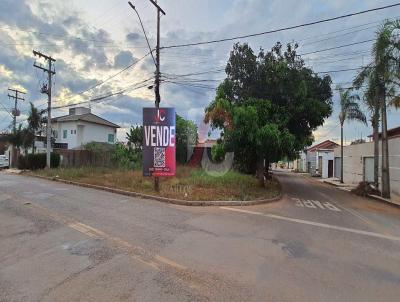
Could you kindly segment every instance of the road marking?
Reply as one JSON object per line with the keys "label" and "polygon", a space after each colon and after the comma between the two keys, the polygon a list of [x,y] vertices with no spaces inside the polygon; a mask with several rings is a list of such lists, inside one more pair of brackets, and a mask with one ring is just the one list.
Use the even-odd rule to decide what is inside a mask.
{"label": "road marking", "polygon": [[305,207],[315,209],[320,208],[318,209],[327,210],[338,212],[339,212],[342,210],[329,202],[322,202],[315,200],[307,200],[296,198],[291,198],[294,202],[295,200],[295,205],[298,207]]}
{"label": "road marking", "polygon": [[62,223],[71,228],[91,238],[104,239],[127,251],[129,255],[136,260],[146,265],[151,267],[156,270],[161,270],[163,266],[168,266],[176,270],[186,270],[186,267],[177,263],[172,260],[157,254],[153,255],[140,246],[135,246],[124,240],[118,237],[112,236],[100,230],[85,224],[62,216],[50,210],[35,203],[32,203],[31,206],[41,211],[42,213],[56,221]]}
{"label": "road marking", "polygon": [[374,237],[396,241],[400,241],[400,237],[389,235],[385,235],[378,233],[349,228],[332,225],[321,223],[310,221],[282,216],[273,214],[269,214],[258,212],[239,209],[235,208],[227,207],[220,207],[220,209],[241,213],[261,216],[290,222],[308,225],[329,229],[348,232],[362,235]]}
{"label": "road marking", "polygon": [[390,236],[390,234],[383,228],[378,224],[372,221],[371,221],[366,217],[356,211],[345,207],[341,205],[334,201],[331,197],[326,194],[322,192],[319,193],[328,199],[338,207],[340,208],[361,220],[365,223],[369,225],[371,227],[375,229],[378,229],[380,232]]}

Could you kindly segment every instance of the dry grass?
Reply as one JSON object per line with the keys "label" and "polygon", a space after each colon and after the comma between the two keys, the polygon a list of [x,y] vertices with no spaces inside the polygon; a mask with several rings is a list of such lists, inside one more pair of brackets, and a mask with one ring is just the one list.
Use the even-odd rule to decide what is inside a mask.
{"label": "dry grass", "polygon": [[181,166],[177,168],[177,177],[161,178],[161,191],[157,194],[153,188],[153,178],[143,177],[142,171],[121,170],[93,167],[71,168],[63,168],[30,172],[38,175],[50,177],[57,176],[62,179],[91,184],[116,188],[124,190],[179,199],[207,201],[208,200],[245,200],[264,199],[276,197],[280,191],[280,185],[275,181],[268,182],[266,188],[259,187],[257,181],[254,177],[231,171],[220,177],[215,177],[208,174],[202,169]]}

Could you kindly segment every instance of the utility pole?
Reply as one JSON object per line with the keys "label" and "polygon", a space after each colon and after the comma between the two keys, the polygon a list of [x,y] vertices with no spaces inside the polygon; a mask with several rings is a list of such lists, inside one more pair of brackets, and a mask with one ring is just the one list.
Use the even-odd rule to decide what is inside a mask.
{"label": "utility pole", "polygon": [[48,84],[46,85],[44,84],[40,92],[48,95],[47,123],[46,132],[47,139],[46,162],[46,168],[50,168],[51,141],[51,102],[52,80],[52,76],[55,75],[55,71],[52,69],[52,65],[56,60],[51,57],[44,54],[40,52],[33,50],[34,56],[38,56],[40,58],[44,58],[48,63],[48,68],[36,64],[36,61],[33,66],[42,70],[48,74]]}
{"label": "utility pole", "polygon": [[[160,25],[161,13],[166,16],[166,14],[162,8],[157,4],[157,0],[148,0],[156,7],[157,11],[157,35],[156,56],[156,64],[155,81],[155,85],[154,89],[155,93],[155,107],[158,108],[161,101],[160,92],[160,79],[161,75],[160,70]],[[159,191],[160,187],[159,186],[159,177],[155,177],[154,181],[154,185],[155,191]],[[136,10],[132,3],[128,2],[132,9]],[[150,49],[150,52],[152,52],[152,49]]]}
{"label": "utility pole", "polygon": [[14,93],[16,95],[12,95],[8,94],[8,97],[14,99],[14,109],[12,110],[13,120],[13,128],[14,134],[16,131],[16,117],[20,115],[20,111],[18,109],[18,100],[24,101],[25,99],[18,96],[18,94],[25,94],[27,93],[18,90],[9,88],[8,90]]}
{"label": "utility pole", "polygon": [[[25,94],[27,93],[14,89],[8,88],[9,91],[14,93],[14,95],[10,95],[8,92],[8,97],[14,99],[14,107],[11,112],[13,117],[13,132],[15,135],[16,131],[16,117],[20,115],[20,111],[18,109],[18,102],[19,100],[24,101],[25,99],[18,96],[18,94]],[[11,158],[12,156],[12,160],[11,162],[12,166],[15,166],[17,162],[17,158],[16,149],[14,145],[12,147],[12,153]]]}

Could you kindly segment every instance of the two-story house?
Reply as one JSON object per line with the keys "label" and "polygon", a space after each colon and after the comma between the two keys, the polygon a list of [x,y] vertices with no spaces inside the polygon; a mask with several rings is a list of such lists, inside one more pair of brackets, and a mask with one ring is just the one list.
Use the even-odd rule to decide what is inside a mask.
{"label": "two-story house", "polygon": [[81,107],[69,108],[69,114],[64,116],[57,117],[52,119],[52,126],[53,136],[55,140],[54,149],[79,149],[87,143],[92,142],[108,143],[113,144],[116,142],[116,132],[119,126],[96,115],[92,114],[90,108]]}

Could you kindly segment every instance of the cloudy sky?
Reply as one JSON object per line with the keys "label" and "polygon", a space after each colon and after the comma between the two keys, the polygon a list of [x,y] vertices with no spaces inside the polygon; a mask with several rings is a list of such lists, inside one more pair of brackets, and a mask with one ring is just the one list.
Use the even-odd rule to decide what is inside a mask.
{"label": "cloudy sky", "polygon": [[[148,50],[137,16],[129,7],[126,0],[72,0],[68,1],[52,0],[0,0],[0,104],[0,131],[9,128],[12,121],[8,111],[14,104],[7,96],[8,87],[23,89],[27,92],[26,101],[20,103],[21,115],[17,120],[23,122],[26,118],[30,101],[40,108],[46,108],[46,96],[40,93],[40,87],[46,80],[45,73],[33,67],[35,59],[32,53],[33,48],[54,57],[56,73],[53,90],[53,107],[86,101],[92,98],[118,92],[124,92],[102,102],[91,102],[92,112],[123,126],[117,137],[124,140],[126,128],[141,121],[142,108],[154,104],[153,91],[146,87],[151,83],[155,68],[150,55],[141,60]],[[159,4],[168,13],[162,17],[161,36],[162,46],[216,39],[265,31],[331,17],[394,3],[394,0],[336,0],[332,1],[302,0],[160,0]],[[233,41],[197,47],[179,48],[161,51],[161,71],[170,79],[163,83],[161,92],[162,106],[175,107],[180,115],[200,123],[205,107],[214,97],[214,89],[224,77],[224,72],[218,71],[225,66]],[[283,43],[297,41],[300,45],[299,53],[306,53],[351,43],[372,39],[379,24],[386,18],[400,17],[400,7],[389,9],[295,30],[241,40],[248,43],[256,50],[262,47],[267,50],[279,40]],[[372,41],[356,45],[303,56],[305,62],[317,72],[334,71],[329,73],[334,81],[333,89],[339,82],[347,88],[357,71],[337,71],[339,70],[357,68],[369,62]],[[156,11],[148,0],[132,0],[141,16],[152,47],[155,45],[156,21]],[[338,96],[334,93],[335,112],[314,134],[317,142],[326,139],[338,140],[340,135],[337,110]],[[345,137],[348,142],[371,133],[371,128],[358,123],[346,124]],[[389,109],[389,128],[400,126],[400,111]],[[53,116],[64,115],[68,109],[62,108],[53,111]],[[200,74],[184,77],[176,77],[194,73]],[[137,61],[131,68],[121,71]],[[38,64],[45,63],[37,59]],[[208,131],[202,127],[203,133]]]}

